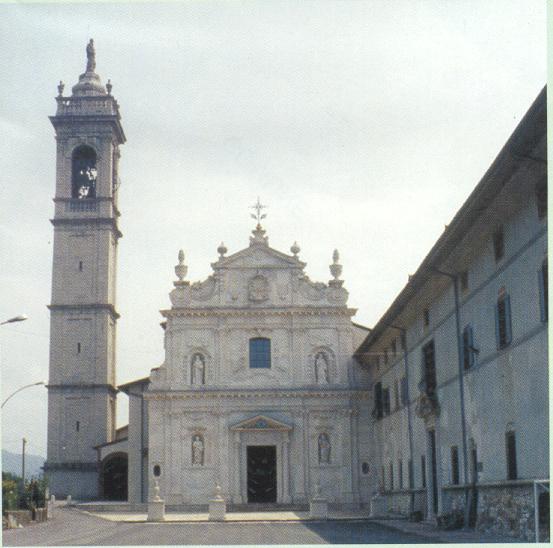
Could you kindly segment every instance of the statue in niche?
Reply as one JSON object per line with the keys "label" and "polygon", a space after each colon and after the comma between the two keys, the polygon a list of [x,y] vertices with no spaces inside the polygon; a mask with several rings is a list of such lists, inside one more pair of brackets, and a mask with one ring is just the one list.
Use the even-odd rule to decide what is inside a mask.
{"label": "statue in niche", "polygon": [[202,438],[199,434],[195,434],[192,440],[192,465],[203,465],[204,459],[204,443]]}
{"label": "statue in niche", "polygon": [[326,464],[330,463],[330,457],[331,445],[327,434],[324,433],[319,435],[318,442],[319,464]]}
{"label": "statue in niche", "polygon": [[323,352],[318,352],[315,357],[315,368],[316,380],[317,384],[329,384],[328,356]]}
{"label": "statue in niche", "polygon": [[191,369],[191,384],[196,385],[201,385],[205,384],[205,358],[200,354],[198,353],[193,356],[192,360]]}

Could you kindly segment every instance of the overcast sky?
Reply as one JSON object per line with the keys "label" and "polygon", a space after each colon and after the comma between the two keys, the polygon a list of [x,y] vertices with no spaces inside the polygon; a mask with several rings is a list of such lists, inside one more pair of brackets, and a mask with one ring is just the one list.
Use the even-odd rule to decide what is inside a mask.
{"label": "overcast sky", "polygon": [[[55,139],[48,117],[55,113],[56,84],[63,79],[67,94],[86,66],[85,46],[90,37],[95,38],[98,71],[104,83],[111,78],[128,140],[121,150],[120,226],[124,235],[119,244],[117,374],[119,384],[143,376],[164,360],[160,309],[168,307],[178,249],[184,248],[191,281],[207,277],[222,240],[231,253],[246,247],[253,224],[249,208],[259,195],[268,206],[265,224],[271,246],[286,253],[296,239],[308,274],[315,281],[328,281],[332,250],[339,249],[350,306],[359,309],[355,321],[371,326],[379,319],[485,172],[546,81],[545,2],[527,0],[469,1],[335,1],[195,2],[159,4],[14,4],[0,6],[0,64],[1,70],[0,137],[1,320],[25,312],[29,321],[0,327],[0,355],[3,399],[19,386],[48,377],[49,312],[53,232],[51,224],[55,183]],[[3,448],[19,452],[22,436],[29,438],[28,452],[46,454],[46,390],[39,386],[16,395],[3,412]],[[126,421],[126,397],[119,402],[120,425]]]}

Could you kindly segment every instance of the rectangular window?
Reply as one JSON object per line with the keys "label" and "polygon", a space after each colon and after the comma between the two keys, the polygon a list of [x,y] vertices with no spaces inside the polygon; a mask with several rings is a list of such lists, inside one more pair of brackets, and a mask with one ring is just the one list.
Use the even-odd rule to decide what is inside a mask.
{"label": "rectangular window", "polygon": [[396,410],[400,408],[400,401],[399,386],[399,382],[400,381],[396,380],[394,382],[394,390],[395,404],[395,408]]}
{"label": "rectangular window", "polygon": [[495,312],[496,318],[496,336],[498,349],[502,349],[506,347],[510,344],[512,339],[511,322],[511,315],[510,298],[508,294],[502,293],[498,299]]}
{"label": "rectangular window", "polygon": [[460,272],[460,283],[461,291],[463,291],[464,292],[468,290],[469,286],[469,281],[468,272],[467,270]]}
{"label": "rectangular window", "polygon": [[399,459],[398,464],[398,471],[399,485],[399,489],[403,489],[403,464],[401,459]]}
{"label": "rectangular window", "polygon": [[381,468],[381,479],[382,491],[386,491],[385,478],[385,468],[383,465]]}
{"label": "rectangular window", "polygon": [[544,181],[537,184],[535,188],[538,219],[544,219],[547,215],[547,178]]}
{"label": "rectangular window", "polygon": [[383,416],[383,396],[382,385],[380,381],[374,385],[374,402],[375,406],[373,412],[373,417],[376,419],[381,419]]}
{"label": "rectangular window", "polygon": [[82,272],[83,270],[83,261],[79,261],[79,271]]}
{"label": "rectangular window", "polygon": [[271,368],[271,354],[270,339],[264,338],[252,338],[249,342],[249,356],[250,368]]}
{"label": "rectangular window", "polygon": [[79,341],[77,344],[77,353],[81,353],[81,344]]}
{"label": "rectangular window", "polygon": [[394,481],[393,466],[393,462],[390,462],[389,465],[389,472],[390,490],[393,491],[394,489]]}
{"label": "rectangular window", "polygon": [[460,483],[459,472],[459,461],[458,446],[451,446],[451,480],[452,484],[456,485]]}
{"label": "rectangular window", "polygon": [[463,364],[465,370],[470,369],[474,364],[474,357],[473,334],[472,326],[468,325],[463,329],[462,340]]}
{"label": "rectangular window", "polygon": [[409,458],[408,465],[408,485],[409,489],[413,489],[414,487],[413,474],[413,461]]}
{"label": "rectangular window", "polygon": [[78,421],[76,421],[76,431],[79,432],[80,430],[80,422]]}
{"label": "rectangular window", "polygon": [[428,327],[430,324],[430,314],[429,309],[424,309],[423,312],[423,319],[424,327]]}
{"label": "rectangular window", "polygon": [[493,234],[493,244],[495,261],[497,262],[501,260],[504,256],[504,236],[503,227],[499,227]]}
{"label": "rectangular window", "polygon": [[405,376],[401,378],[401,402],[403,406],[407,405],[408,403],[408,389],[407,380]]}
{"label": "rectangular window", "polygon": [[391,411],[390,398],[390,391],[389,387],[385,387],[387,388],[383,388],[382,392],[383,398],[383,412],[384,416],[385,416],[389,415]]}
{"label": "rectangular window", "polygon": [[426,488],[426,462],[425,455],[421,455],[421,480],[422,488]]}
{"label": "rectangular window", "polygon": [[436,394],[435,393],[437,384],[436,376],[434,340],[432,340],[425,345],[422,349],[423,359],[423,392],[430,397]]}
{"label": "rectangular window", "polygon": [[510,431],[506,433],[506,446],[507,468],[507,480],[513,480],[517,479],[517,472],[516,449],[516,439],[514,431]]}
{"label": "rectangular window", "polygon": [[538,272],[540,307],[540,311],[541,321],[545,323],[548,321],[548,262],[546,258],[543,262],[539,272]]}

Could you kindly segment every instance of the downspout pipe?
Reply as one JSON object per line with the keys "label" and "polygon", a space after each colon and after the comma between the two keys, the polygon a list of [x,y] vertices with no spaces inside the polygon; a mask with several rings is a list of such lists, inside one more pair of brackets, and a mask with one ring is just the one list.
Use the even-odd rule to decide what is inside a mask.
{"label": "downspout pipe", "polygon": [[468,529],[469,523],[469,514],[470,510],[469,506],[468,467],[468,453],[467,442],[464,388],[463,352],[462,341],[460,315],[459,282],[458,275],[442,271],[436,268],[431,269],[438,274],[445,276],[452,280],[454,289],[455,316],[456,322],[457,354],[458,352],[458,368],[459,384],[462,438],[463,460],[464,486],[465,503],[464,512],[464,527]]}
{"label": "downspout pipe", "polygon": [[408,429],[409,452],[410,458],[408,465],[410,498],[410,514],[414,512],[415,501],[414,484],[414,460],[412,422],[411,405],[409,387],[409,371],[408,362],[407,339],[407,331],[403,327],[390,324],[389,327],[393,328],[400,331],[403,350],[406,385],[407,399],[406,403],[407,407]]}

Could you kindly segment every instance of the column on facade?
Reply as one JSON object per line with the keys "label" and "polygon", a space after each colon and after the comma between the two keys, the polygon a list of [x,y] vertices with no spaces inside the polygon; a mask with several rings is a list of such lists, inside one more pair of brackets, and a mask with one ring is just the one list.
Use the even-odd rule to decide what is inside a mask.
{"label": "column on facade", "polygon": [[351,435],[350,410],[344,409],[339,412],[341,426],[342,448],[342,461],[341,465],[342,471],[342,485],[344,501],[345,503],[349,503],[353,502],[353,491],[352,472],[351,468],[352,462],[352,453],[351,449],[352,445]]}
{"label": "column on facade", "polygon": [[294,423],[294,436],[295,442],[293,445],[293,454],[292,461],[299,464],[294,470],[294,503],[297,500],[302,502],[305,500],[306,478],[306,469],[304,457],[306,451],[305,438],[305,428],[304,411],[297,411],[293,413]]}
{"label": "column on facade", "polygon": [[283,475],[282,503],[290,503],[290,479],[289,456],[289,437],[288,432],[283,433],[282,452],[282,460]]}
{"label": "column on facade", "polygon": [[353,493],[353,502],[358,503],[360,499],[359,490],[359,485],[360,481],[359,474],[359,453],[358,449],[359,445],[359,432],[358,425],[359,415],[357,410],[350,410],[351,438],[351,462]]}

